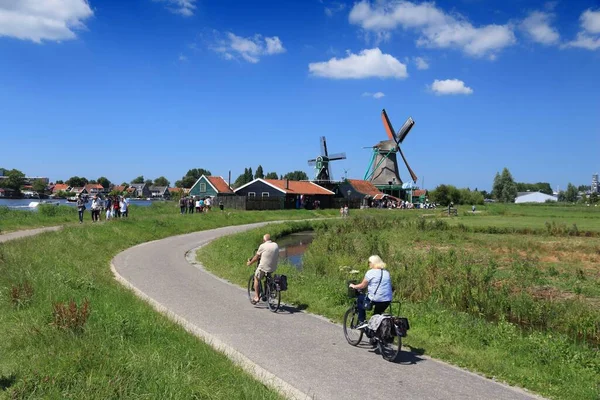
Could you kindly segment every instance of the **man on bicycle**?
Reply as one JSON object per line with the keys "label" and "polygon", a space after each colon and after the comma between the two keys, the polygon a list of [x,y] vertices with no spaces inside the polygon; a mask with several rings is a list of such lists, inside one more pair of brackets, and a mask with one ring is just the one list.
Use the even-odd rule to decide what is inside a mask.
{"label": "man on bicycle", "polygon": [[270,234],[265,234],[263,237],[263,242],[259,247],[256,253],[252,259],[248,260],[247,265],[249,266],[258,260],[260,260],[254,276],[254,282],[255,296],[252,302],[255,304],[260,301],[259,282],[265,277],[266,273],[273,273],[277,268],[279,253],[279,248],[276,242],[271,241]]}

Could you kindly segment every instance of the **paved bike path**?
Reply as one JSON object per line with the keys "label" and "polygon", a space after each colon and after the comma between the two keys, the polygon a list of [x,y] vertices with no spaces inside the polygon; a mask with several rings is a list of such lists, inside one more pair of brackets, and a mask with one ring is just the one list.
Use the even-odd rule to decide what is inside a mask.
{"label": "paved bike path", "polygon": [[[299,312],[287,307],[275,314],[268,311],[264,305],[254,307],[248,302],[246,290],[218,278],[186,260],[186,254],[191,250],[222,236],[253,228],[263,224],[251,224],[217,229],[172,237],[136,246],[117,255],[113,260],[113,270],[120,281],[124,280],[157,308],[167,313],[188,329],[223,351],[239,363],[255,365],[256,375],[269,381],[269,373],[279,378],[270,380],[276,387],[281,380],[291,386],[283,387],[290,398],[306,397],[314,399],[391,398],[424,399],[540,399],[522,390],[510,387],[438,361],[402,350],[398,363],[390,363],[367,347],[353,347],[347,344],[340,326],[315,315]],[[240,255],[240,263],[247,257]]]}
{"label": "paved bike path", "polygon": [[32,236],[45,232],[52,231],[57,231],[63,228],[60,226],[54,226],[52,227],[38,228],[18,231],[14,231],[9,233],[0,234],[0,243],[8,241],[25,237]]}

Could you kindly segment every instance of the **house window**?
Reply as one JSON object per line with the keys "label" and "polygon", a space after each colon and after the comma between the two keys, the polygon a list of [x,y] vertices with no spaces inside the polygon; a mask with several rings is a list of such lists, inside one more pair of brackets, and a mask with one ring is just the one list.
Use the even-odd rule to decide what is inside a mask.
{"label": "house window", "polygon": [[204,183],[200,183],[200,192],[202,193],[206,192],[206,184]]}
{"label": "house window", "polygon": [[261,195],[264,199],[264,197],[269,197],[269,192],[262,192]]}
{"label": "house window", "polygon": [[256,193],[254,192],[248,192],[248,197],[256,197]]}

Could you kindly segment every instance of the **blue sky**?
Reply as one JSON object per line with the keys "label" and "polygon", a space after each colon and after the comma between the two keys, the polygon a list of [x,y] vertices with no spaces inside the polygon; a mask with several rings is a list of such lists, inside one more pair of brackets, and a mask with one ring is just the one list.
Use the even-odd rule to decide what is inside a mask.
{"label": "blue sky", "polygon": [[[151,179],[164,175],[173,183],[191,168],[205,168],[226,178],[230,170],[233,180],[248,166],[281,173],[299,169],[314,175],[306,160],[319,154],[319,136],[326,136],[330,152],[346,152],[348,159],[332,163],[333,177],[363,178],[370,159],[369,147],[386,138],[379,114],[384,107],[397,130],[409,115],[417,122],[403,144],[403,151],[420,180],[418,184],[430,189],[441,183],[489,190],[496,172],[507,166],[517,181],[531,182],[546,181],[563,189],[567,183],[590,184],[591,174],[600,171],[600,5],[594,0],[547,2],[517,0],[503,3],[480,0],[424,2],[394,1],[347,2],[322,0],[262,1],[204,0],[10,0],[0,2],[0,167],[20,169],[27,174],[66,180],[74,174],[92,179],[104,175],[117,184],[142,175]],[[402,164],[401,179],[411,179]]]}

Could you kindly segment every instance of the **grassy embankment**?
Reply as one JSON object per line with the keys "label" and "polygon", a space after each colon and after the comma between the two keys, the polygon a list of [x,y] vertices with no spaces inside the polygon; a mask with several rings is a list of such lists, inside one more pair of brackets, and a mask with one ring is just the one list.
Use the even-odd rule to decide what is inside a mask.
{"label": "grassy embankment", "polygon": [[[284,211],[280,212],[213,212],[207,215],[178,215],[178,208],[169,204],[158,204],[147,208],[133,208],[129,219],[93,224],[88,220],[82,225],[67,226],[63,230],[0,244],[0,372],[0,398],[84,398],[88,399],[159,398],[187,399],[196,398],[251,399],[280,398],[277,394],[235,366],[225,357],[157,313],[114,280],[109,268],[109,262],[117,253],[136,244],[173,235],[224,226],[271,220],[328,216],[335,212]],[[53,314],[53,305],[58,302],[65,303],[71,299],[81,308],[85,298],[89,301],[90,315],[82,329],[78,329],[79,323]],[[48,223],[62,222],[61,217]]]}
{"label": "grassy embankment", "polygon": [[[283,297],[285,301],[304,305],[308,311],[326,316],[339,322],[348,304],[345,294],[346,265],[366,271],[365,261],[370,254],[379,254],[387,261],[397,288],[396,296],[403,301],[403,314],[409,317],[412,327],[405,344],[427,354],[557,399],[597,399],[600,395],[600,354],[597,349],[600,341],[600,237],[589,237],[579,228],[577,237],[570,227],[584,225],[588,218],[590,226],[600,230],[600,214],[584,210],[517,206],[515,210],[494,205],[482,213],[448,220],[413,218],[416,214],[380,212],[378,217],[367,214],[346,221],[289,223],[268,227],[275,236],[312,227],[317,230],[317,237],[305,255],[303,271],[299,272],[287,264],[281,268],[289,277],[290,287]],[[240,258],[251,253],[265,228],[216,241],[200,250],[198,257],[213,272],[243,286],[247,283],[248,269]],[[476,220],[481,217],[493,224],[495,212],[500,226],[487,227]],[[547,227],[541,215],[552,210],[551,224]],[[520,233],[515,233],[510,220],[515,221]],[[518,226],[523,217],[531,224]]]}
{"label": "grassy embankment", "polygon": [[[0,234],[18,230],[59,225],[74,224],[78,222],[77,208],[68,206],[40,205],[37,210],[17,210],[6,207],[0,206]],[[91,217],[88,210],[86,217],[91,221]]]}

